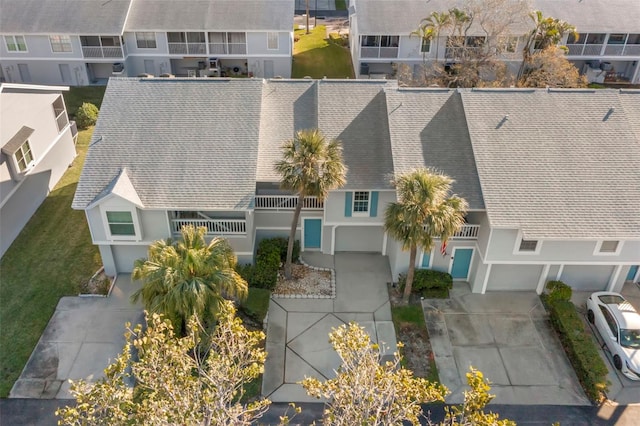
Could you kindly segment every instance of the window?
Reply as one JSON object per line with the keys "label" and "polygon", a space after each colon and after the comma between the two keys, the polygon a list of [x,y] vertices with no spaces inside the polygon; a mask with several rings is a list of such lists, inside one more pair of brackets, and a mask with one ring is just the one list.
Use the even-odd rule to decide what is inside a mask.
{"label": "window", "polygon": [[7,49],[10,52],[27,52],[27,48],[26,43],[24,36],[18,35],[11,35],[9,36],[4,36]]}
{"label": "window", "polygon": [[431,40],[423,38],[421,44],[421,53],[428,53],[430,52],[431,44]]}
{"label": "window", "polygon": [[610,34],[609,38],[607,43],[610,45],[618,45],[625,44],[626,38],[627,38],[627,34]]}
{"label": "window", "polygon": [[65,108],[64,103],[62,96],[59,96],[52,104],[59,132],[62,132],[68,123],[68,119]]}
{"label": "window", "polygon": [[111,235],[116,236],[135,236],[135,228],[131,211],[107,211],[106,214],[109,228]]}
{"label": "window", "polygon": [[15,158],[20,172],[23,172],[33,163],[34,159],[31,150],[30,145],[28,140],[21,145],[15,153]]}
{"label": "window", "polygon": [[616,340],[617,342],[618,338],[618,329],[617,324],[611,313],[610,313],[608,309],[602,306],[599,306],[602,313],[604,317],[611,332],[611,334]]}
{"label": "window", "polygon": [[527,240],[523,239],[520,241],[519,250],[521,252],[535,252],[537,248],[538,242],[537,240]]}
{"label": "window", "polygon": [[365,214],[369,212],[369,192],[363,191],[354,191],[353,206],[353,213],[356,214],[360,213],[361,214]]}
{"label": "window", "polygon": [[270,50],[276,50],[279,48],[278,33],[274,32],[269,32],[268,35],[268,39],[267,48]]}
{"label": "window", "polygon": [[380,44],[380,37],[378,36],[373,36],[370,35],[366,36],[362,36],[361,41],[361,46],[366,47],[378,47]]}
{"label": "window", "polygon": [[381,36],[380,41],[381,39],[381,47],[398,47],[399,43],[399,36]]}
{"label": "window", "polygon": [[517,51],[518,41],[518,37],[509,37],[506,39],[505,46],[505,51],[509,53],[514,53]]}
{"label": "window", "polygon": [[586,44],[604,44],[605,34],[597,33],[589,33],[587,36],[586,40]]}
{"label": "window", "polygon": [[483,36],[467,36],[465,41],[465,45],[471,47],[480,47],[484,45],[486,40],[487,39]]}
{"label": "window", "polygon": [[636,45],[640,44],[640,34],[629,34],[629,36],[627,40],[627,45]]}
{"label": "window", "polygon": [[72,48],[71,41],[69,36],[59,35],[49,36],[52,51],[55,53],[61,53],[72,52]]}
{"label": "window", "polygon": [[155,32],[135,32],[137,47],[140,48],[154,49],[157,48]]}

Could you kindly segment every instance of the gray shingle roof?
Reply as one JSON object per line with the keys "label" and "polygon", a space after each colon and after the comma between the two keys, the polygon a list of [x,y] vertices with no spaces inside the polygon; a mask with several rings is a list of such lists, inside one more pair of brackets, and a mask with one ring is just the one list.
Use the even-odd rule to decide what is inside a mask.
{"label": "gray shingle roof", "polygon": [[73,204],[73,208],[82,209],[89,205],[126,167],[128,176],[145,208],[178,209],[244,209],[249,205],[255,193],[262,80],[141,79],[127,78],[123,79],[110,79]]}
{"label": "gray shingle roof", "polygon": [[[597,31],[602,32],[629,32],[636,33],[640,32],[640,3],[636,0],[590,0],[578,1],[556,0],[533,0],[531,6],[532,10],[540,10],[547,16],[565,20],[576,26],[579,32]],[[428,16],[432,12],[444,12],[457,5],[463,5],[464,1],[440,0],[431,0],[426,2],[421,0],[356,0],[356,9],[358,24],[358,30],[360,34],[408,34],[419,26],[421,19]],[[520,34],[532,27],[527,23],[521,27]]]}
{"label": "gray shingle roof", "polygon": [[126,31],[174,31],[197,30],[237,31],[292,31],[294,8],[294,0],[134,0],[126,26]]}
{"label": "gray shingle roof", "polygon": [[459,93],[453,90],[415,89],[386,90],[394,168],[396,175],[402,174],[419,167],[429,167],[441,171],[455,179],[453,191],[467,200],[471,209],[484,209],[483,199],[461,99]]}
{"label": "gray shingle roof", "polygon": [[544,12],[544,16],[550,16],[567,21],[577,27],[578,33],[595,32],[625,32],[640,33],[640,3],[636,0],[594,0],[572,1],[544,0],[533,0],[533,8]]}
{"label": "gray shingle roof", "polygon": [[344,161],[348,168],[346,189],[382,189],[391,188],[390,179],[393,174],[393,166],[384,90],[384,86],[394,86],[393,83],[382,81],[361,81],[356,84],[346,80],[321,80],[318,87],[318,127],[327,137],[342,141]]}
{"label": "gray shingle roof", "polygon": [[264,87],[262,98],[263,103],[260,132],[259,159],[257,173],[257,180],[264,182],[277,182],[281,179],[279,175],[274,169],[274,165],[281,157],[281,147],[284,141],[292,138],[297,130],[317,128],[317,82],[310,80],[270,80]]}
{"label": "gray shingle roof", "polygon": [[640,144],[630,125],[638,116],[624,109],[617,91],[607,90],[590,91],[500,90],[465,90],[461,93],[488,217],[492,226],[521,228],[525,238],[598,238],[611,239],[640,237],[640,169],[634,165],[640,164]]}
{"label": "gray shingle roof", "polygon": [[65,34],[88,35],[109,35],[122,34],[125,21],[131,0],[0,0],[0,32],[5,33],[30,34]]}
{"label": "gray shingle roof", "polygon": [[630,118],[630,124],[636,135],[639,144],[640,142],[640,90],[621,90],[619,97],[620,101],[624,108],[627,114]]}

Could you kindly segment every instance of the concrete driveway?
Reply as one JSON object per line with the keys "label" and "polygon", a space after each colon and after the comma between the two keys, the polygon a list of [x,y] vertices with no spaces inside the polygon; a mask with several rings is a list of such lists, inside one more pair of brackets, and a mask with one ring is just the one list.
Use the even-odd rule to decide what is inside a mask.
{"label": "concrete driveway", "polygon": [[[620,373],[613,365],[612,356],[609,350],[604,345],[603,339],[593,325],[586,320],[586,300],[592,292],[573,292],[572,301],[585,316],[585,323],[589,324],[591,330],[595,339],[598,343],[600,347],[599,351],[609,371],[607,378],[610,383],[609,389],[607,396],[609,400],[619,404],[640,404],[640,381],[634,381],[629,379]],[[635,308],[640,313],[640,285],[629,282],[624,285],[621,293]]]}
{"label": "concrete driveway", "polygon": [[103,376],[103,369],[121,353],[124,343],[125,322],[130,322],[134,325],[143,321],[142,305],[132,305],[128,299],[135,289],[128,275],[119,275],[110,296],[106,298],[90,297],[64,297],[60,299],[55,311],[32,354],[10,393],[10,398],[70,399],[68,379],[83,379],[94,381]]}
{"label": "concrete driveway", "polygon": [[560,343],[552,329],[538,296],[532,292],[499,292],[482,295],[471,293],[467,283],[455,283],[449,299],[431,299],[423,301],[426,322],[441,381],[451,392],[446,402],[455,404],[463,402],[463,392],[466,388],[466,375],[470,365],[481,371],[493,383],[491,393],[495,395],[494,404],[523,404],[590,405],[564,353]]}
{"label": "concrete driveway", "polygon": [[391,354],[396,348],[396,340],[391,315],[387,284],[392,279],[387,261],[382,255],[351,253],[343,253],[334,257],[317,253],[304,253],[303,257],[306,263],[313,266],[334,269],[336,274],[336,298],[272,298],[269,305],[266,348],[267,357],[263,379],[262,394],[274,402],[319,402],[308,395],[298,383],[306,376],[312,376],[322,380],[335,377],[335,371],[342,363],[330,344],[328,335],[332,328],[354,321],[365,327],[373,342],[383,342]]}

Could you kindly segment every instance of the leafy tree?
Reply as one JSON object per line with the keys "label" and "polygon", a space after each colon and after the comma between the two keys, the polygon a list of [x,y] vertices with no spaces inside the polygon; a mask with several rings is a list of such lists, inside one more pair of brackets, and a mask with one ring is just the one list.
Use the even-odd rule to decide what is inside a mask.
{"label": "leafy tree", "polygon": [[385,212],[385,219],[384,224],[385,230],[402,244],[402,249],[410,251],[409,268],[407,274],[403,297],[404,303],[408,302],[411,293],[418,246],[427,252],[432,249],[435,238],[440,238],[444,244],[463,226],[465,214],[468,207],[466,200],[454,195],[450,197],[451,186],[454,181],[448,176],[423,168],[419,168],[398,177],[394,179],[398,201],[390,203]]}
{"label": "leafy tree", "polygon": [[285,268],[285,279],[291,279],[291,270],[292,256],[296,230],[305,197],[310,196],[315,196],[323,200],[327,197],[329,191],[344,186],[347,167],[343,164],[341,143],[335,140],[327,141],[322,133],[317,129],[310,129],[297,131],[294,138],[285,142],[282,147],[283,159],[277,162],[275,166],[276,171],[281,175],[281,188],[297,192],[298,197],[292,221],[288,244]]}
{"label": "leafy tree", "polygon": [[332,331],[329,336],[331,343],[343,362],[335,378],[322,382],[315,378],[305,378],[301,383],[310,396],[328,399],[324,413],[323,425],[386,425],[401,424],[404,420],[419,425],[419,419],[422,415],[421,403],[443,400],[447,389],[438,384],[430,383],[425,379],[414,377],[412,372],[401,366],[401,357],[397,352],[393,361],[381,364],[378,345],[372,344],[368,334],[358,324],[352,323],[348,326],[343,325]]}
{"label": "leafy tree", "polygon": [[135,262],[132,279],[144,281],[142,287],[131,296],[134,303],[141,298],[147,311],[164,314],[171,321],[176,332],[182,336],[187,332],[186,326],[191,317],[195,315],[206,324],[210,324],[215,318],[226,297],[244,299],[247,294],[247,284],[235,269],[237,259],[226,239],[215,237],[208,245],[205,240],[206,228],[189,225],[182,228],[181,232],[182,236],[181,240],[175,241],[171,239],[154,241],[149,248],[148,259],[139,259]]}
{"label": "leafy tree", "polygon": [[[425,418],[421,404],[438,401],[443,402],[448,390],[442,385],[430,382],[423,378],[414,377],[412,372],[402,367],[400,354],[396,353],[393,361],[381,364],[379,345],[372,344],[368,335],[356,322],[333,329],[329,336],[331,343],[343,362],[334,378],[323,382],[315,378],[305,378],[301,383],[310,396],[327,399],[323,416],[322,423],[327,426],[376,425],[398,425],[408,422],[412,424],[421,424],[420,420]],[[484,407],[495,397],[489,393],[491,387],[480,371],[471,368],[466,380],[471,390],[465,391],[463,405],[446,408],[445,421],[440,426],[516,426],[511,420],[500,420],[497,414],[484,412]],[[432,424],[427,418],[427,424]]]}
{"label": "leafy tree", "polygon": [[576,67],[566,59],[566,52],[562,49],[554,45],[550,45],[542,50],[535,52],[530,58],[524,73],[518,82],[518,86],[523,87],[536,87],[540,88],[549,87],[556,87],[573,88],[586,87],[587,81],[585,77],[581,75]]}
{"label": "leafy tree", "polygon": [[[125,334],[126,344],[121,354],[105,371],[105,377],[92,385],[82,380],[71,383],[71,392],[77,403],[60,409],[55,413],[60,417],[60,424],[73,425],[125,425],[138,424],[161,425],[248,425],[261,416],[270,404],[269,400],[263,398],[248,404],[238,402],[243,395],[243,386],[262,374],[266,353],[260,346],[265,334],[258,331],[248,331],[236,316],[232,302],[226,301],[220,305],[219,318],[214,332],[209,340],[211,345],[203,355],[195,349],[200,343],[199,325],[193,317],[189,323],[188,333],[185,337],[176,338],[170,321],[157,314],[148,314],[146,331],[139,325]],[[132,349],[138,353],[138,360],[132,357]],[[135,388],[128,384],[134,382]]]}
{"label": "leafy tree", "polygon": [[97,121],[99,112],[98,108],[93,104],[84,102],[77,110],[75,114],[75,120],[77,125],[79,129],[86,129],[91,126],[95,125]]}
{"label": "leafy tree", "polygon": [[455,406],[446,408],[446,415],[443,425],[480,426],[515,426],[516,423],[508,419],[499,420],[499,415],[491,412],[487,413],[483,411],[486,406],[495,396],[490,394],[490,385],[481,372],[471,367],[470,372],[466,373],[467,380],[470,390],[464,392],[464,401],[461,407]]}
{"label": "leafy tree", "polygon": [[[420,37],[423,42],[431,42],[432,40],[436,40],[435,47],[436,62],[438,61],[439,53],[439,44],[437,38],[440,36],[441,32],[451,25],[450,12],[439,12],[433,11],[428,17],[423,19],[420,24],[418,30],[412,32],[411,35],[416,35]],[[425,55],[423,52],[423,60],[425,59]]]}

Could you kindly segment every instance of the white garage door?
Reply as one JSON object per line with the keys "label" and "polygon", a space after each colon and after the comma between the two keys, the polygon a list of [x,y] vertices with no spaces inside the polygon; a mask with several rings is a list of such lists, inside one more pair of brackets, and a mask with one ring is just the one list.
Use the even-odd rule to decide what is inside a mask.
{"label": "white garage door", "polygon": [[607,287],[612,274],[614,270],[614,266],[577,265],[565,265],[562,272],[560,279],[567,284],[571,286],[574,290],[589,291],[599,291],[606,290]]}
{"label": "white garage door", "polygon": [[146,258],[148,254],[148,246],[138,246],[132,245],[130,246],[114,246],[112,247],[116,268],[118,273],[130,273],[133,269],[133,264],[136,259],[142,258]]}
{"label": "white garage door", "polygon": [[380,253],[382,250],[383,236],[384,232],[382,227],[368,226],[339,226],[336,229],[335,239],[336,237],[335,247],[335,251],[344,251],[373,252]]}
{"label": "white garage door", "polygon": [[535,291],[543,268],[541,265],[504,265],[494,264],[491,268],[490,274],[487,285],[487,291],[497,290],[524,291]]}

